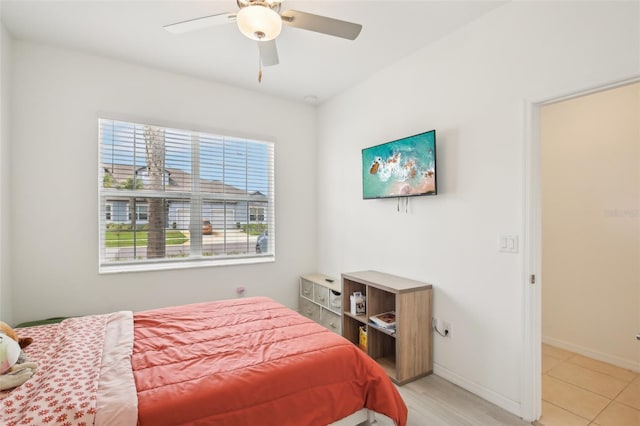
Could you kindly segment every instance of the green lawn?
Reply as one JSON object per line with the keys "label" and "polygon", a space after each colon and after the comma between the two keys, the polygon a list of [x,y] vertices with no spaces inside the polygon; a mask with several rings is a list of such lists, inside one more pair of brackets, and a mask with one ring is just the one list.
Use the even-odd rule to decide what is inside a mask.
{"label": "green lawn", "polygon": [[[106,247],[110,248],[121,247],[130,247],[134,246],[134,231],[106,231]],[[166,245],[179,245],[189,240],[184,234],[176,230],[165,230]],[[135,232],[136,244],[137,247],[147,246],[148,238],[148,231],[139,231]]]}
{"label": "green lawn", "polygon": [[263,233],[263,232],[267,231],[268,227],[268,225],[267,224],[257,223],[254,223],[250,224],[243,224],[242,227],[243,232],[247,233],[252,236],[257,236]]}

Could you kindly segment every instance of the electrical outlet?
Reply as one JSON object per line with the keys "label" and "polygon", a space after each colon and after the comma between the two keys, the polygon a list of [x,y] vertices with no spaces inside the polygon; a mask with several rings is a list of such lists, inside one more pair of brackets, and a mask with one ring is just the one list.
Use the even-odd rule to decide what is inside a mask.
{"label": "electrical outlet", "polygon": [[451,325],[449,322],[442,320],[439,318],[433,317],[432,320],[432,325],[436,332],[438,332],[441,336],[445,337],[449,337],[451,333]]}
{"label": "electrical outlet", "polygon": [[445,321],[442,322],[442,327],[440,330],[444,333],[449,337],[451,336],[451,325],[449,322]]}

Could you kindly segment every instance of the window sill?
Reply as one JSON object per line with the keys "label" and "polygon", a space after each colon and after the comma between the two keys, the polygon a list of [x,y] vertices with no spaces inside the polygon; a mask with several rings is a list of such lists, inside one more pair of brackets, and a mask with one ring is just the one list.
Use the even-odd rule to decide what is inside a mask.
{"label": "window sill", "polygon": [[213,259],[193,259],[178,261],[162,261],[154,262],[152,261],[146,262],[106,264],[99,266],[99,274],[107,274],[137,272],[155,271],[198,268],[205,267],[214,267],[240,265],[258,264],[275,262],[275,255],[266,255],[264,256],[239,258]]}

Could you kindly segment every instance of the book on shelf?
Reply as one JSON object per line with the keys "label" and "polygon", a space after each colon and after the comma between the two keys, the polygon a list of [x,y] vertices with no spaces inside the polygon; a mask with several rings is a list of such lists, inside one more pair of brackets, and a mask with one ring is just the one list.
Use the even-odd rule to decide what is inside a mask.
{"label": "book on shelf", "polygon": [[383,328],[390,330],[395,330],[396,326],[396,320],[395,311],[391,311],[383,313],[376,315],[374,315],[369,318],[372,323],[377,326]]}
{"label": "book on shelf", "polygon": [[350,307],[352,315],[362,315],[366,313],[366,297],[360,292],[354,292],[350,297]]}
{"label": "book on shelf", "polygon": [[366,352],[367,350],[367,325],[363,325],[359,327],[359,347]]}

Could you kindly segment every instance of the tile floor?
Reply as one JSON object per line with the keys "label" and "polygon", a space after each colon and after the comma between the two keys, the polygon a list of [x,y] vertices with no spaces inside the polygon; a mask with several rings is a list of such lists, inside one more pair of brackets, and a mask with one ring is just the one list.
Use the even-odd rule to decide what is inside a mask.
{"label": "tile floor", "polygon": [[549,345],[543,344],[542,351],[542,417],[536,424],[548,426],[640,426],[640,374]]}

